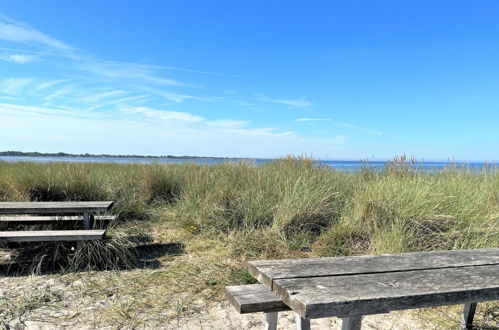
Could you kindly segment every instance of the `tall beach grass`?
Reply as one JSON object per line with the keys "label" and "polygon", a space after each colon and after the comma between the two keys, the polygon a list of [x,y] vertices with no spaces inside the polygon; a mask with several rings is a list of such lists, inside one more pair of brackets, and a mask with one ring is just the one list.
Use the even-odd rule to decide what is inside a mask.
{"label": "tall beach grass", "polygon": [[126,227],[129,222],[142,222],[157,228],[167,228],[161,225],[167,223],[169,228],[183,232],[186,243],[222,241],[236,258],[276,258],[286,256],[326,256],[465,248],[499,247],[499,170],[489,169],[479,172],[453,167],[432,173],[420,171],[410,162],[398,159],[381,172],[366,168],[358,172],[344,172],[317,165],[310,159],[296,158],[285,158],[260,166],[247,162],[212,165],[176,164],[20,163],[0,162],[0,201],[17,201],[114,200],[116,205],[113,211],[119,215],[116,232]]}

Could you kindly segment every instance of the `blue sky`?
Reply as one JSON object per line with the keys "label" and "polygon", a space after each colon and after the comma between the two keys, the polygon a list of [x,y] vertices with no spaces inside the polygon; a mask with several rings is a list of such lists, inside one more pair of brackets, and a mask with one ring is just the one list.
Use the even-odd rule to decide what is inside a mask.
{"label": "blue sky", "polygon": [[499,1],[242,1],[23,1],[5,0],[0,3],[0,150],[53,152],[254,157],[277,157],[289,154],[306,155],[324,159],[388,159],[401,154],[413,155],[420,160],[499,160]]}

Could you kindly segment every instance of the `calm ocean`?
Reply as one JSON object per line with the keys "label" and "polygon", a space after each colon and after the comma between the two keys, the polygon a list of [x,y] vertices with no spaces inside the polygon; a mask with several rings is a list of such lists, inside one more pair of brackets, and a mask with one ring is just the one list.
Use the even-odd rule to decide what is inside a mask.
{"label": "calm ocean", "polygon": [[[105,163],[109,162],[116,163],[185,163],[208,164],[217,164],[227,162],[251,161],[258,165],[273,161],[270,159],[248,159],[232,158],[228,159],[210,158],[156,158],[138,157],[134,158],[112,157],[41,157],[15,156],[0,156],[0,160],[11,162],[39,162],[43,163],[56,162],[86,162]],[[368,161],[370,162],[351,161],[321,160],[316,163],[327,165],[335,169],[349,171],[357,171],[364,167],[380,170],[386,167],[387,161]],[[449,166],[465,167],[475,170],[489,169],[499,166],[499,163],[490,163],[476,162],[466,163],[434,162],[422,162],[417,164],[416,167],[422,170],[429,171],[437,171]]]}

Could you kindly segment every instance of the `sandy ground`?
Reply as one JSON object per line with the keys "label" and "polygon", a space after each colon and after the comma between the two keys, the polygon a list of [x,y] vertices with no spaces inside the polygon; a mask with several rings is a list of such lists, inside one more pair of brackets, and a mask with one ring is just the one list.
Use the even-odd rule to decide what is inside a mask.
{"label": "sandy ground", "polygon": [[[222,303],[206,312],[192,315],[188,318],[181,318],[164,325],[144,326],[142,328],[169,329],[264,329],[266,328],[265,318],[263,313],[259,313],[248,315],[239,315],[232,307],[225,303]],[[418,321],[413,318],[410,312],[395,312],[390,314],[366,316],[363,320],[363,329],[378,329],[409,330],[430,329],[418,324]],[[59,324],[59,322],[49,321],[42,320],[50,317],[40,315],[43,309],[31,315],[27,320],[22,323],[14,321],[9,324],[10,329],[95,329],[96,327],[77,322],[73,324]],[[339,319],[335,318],[312,320],[311,325],[312,329],[341,329],[341,323]],[[284,312],[279,314],[278,323],[278,329],[295,329],[294,313],[290,312]],[[113,325],[106,328],[113,329]],[[434,330],[439,327],[433,327]]]}
{"label": "sandy ground", "polygon": [[[137,269],[128,271],[81,272],[77,273],[48,275],[14,276],[8,277],[0,275],[0,328],[13,329],[266,329],[265,317],[263,313],[241,315],[223,299],[205,299],[200,292],[195,296],[191,293],[185,292],[183,297],[178,294],[164,294],[159,287],[139,287],[138,291],[132,284],[138,279],[153,276],[158,270]],[[363,317],[363,329],[398,329],[411,330],[452,329],[456,328],[462,306],[441,308],[402,311]],[[341,329],[341,321],[336,318],[311,320],[312,329]],[[482,312],[478,318],[488,327],[480,329],[499,329],[499,309],[495,308],[493,316]],[[293,312],[279,313],[278,329],[295,329],[295,317]],[[164,302],[179,301],[178,305],[158,304],[159,299]]]}
{"label": "sandy ground", "polygon": [[[115,324],[103,323],[99,313],[113,306],[115,297],[99,295],[99,298],[93,300],[86,295],[78,295],[78,287],[85,278],[92,277],[92,272],[80,279],[69,279],[65,276],[52,276],[0,277],[0,326],[10,329],[111,329],[119,328],[132,329],[138,328],[157,329],[266,329],[265,317],[263,313],[241,315],[225,301],[215,302],[197,301],[195,311],[168,318],[163,323],[151,322],[161,316],[152,314],[147,315],[143,323],[129,324],[120,322]],[[405,311],[378,315],[366,316],[363,321],[363,329],[431,329],[431,327],[421,325],[414,311]],[[336,318],[312,320],[312,329],[341,329],[341,322]],[[295,314],[290,312],[279,312],[278,329],[295,329]],[[33,299],[32,292],[50,292],[47,298]],[[17,311],[14,318],[5,313],[9,308]],[[173,311],[164,311],[166,316]],[[20,297],[24,299],[15,300]]]}

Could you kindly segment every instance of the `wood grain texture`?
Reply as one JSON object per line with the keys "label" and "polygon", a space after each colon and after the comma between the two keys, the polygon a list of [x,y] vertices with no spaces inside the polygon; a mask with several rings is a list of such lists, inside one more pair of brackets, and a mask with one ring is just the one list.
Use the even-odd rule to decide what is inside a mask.
{"label": "wood grain texture", "polygon": [[389,254],[347,257],[339,257],[296,259],[288,259],[261,261],[248,261],[249,272],[262,283],[272,289],[273,281],[280,279],[343,275],[348,275],[368,273],[378,273],[400,271],[458,267],[476,265],[499,264],[499,249],[478,249],[472,250],[437,251],[395,254]]}
{"label": "wood grain texture", "polygon": [[333,276],[281,279],[274,280],[274,291],[282,300],[303,318],[317,318],[335,316],[346,316],[365,315],[390,311],[465,303],[471,301],[478,302],[499,299],[499,265],[465,267],[367,274],[363,274],[344,276]]}
{"label": "wood grain texture", "polygon": [[[83,221],[83,215],[63,216],[39,216],[17,215],[9,215],[7,216],[0,216],[0,222],[21,222],[30,223],[45,222],[68,221]],[[96,215],[93,220],[100,221],[111,221],[116,220],[117,216],[115,215]]]}
{"label": "wood grain texture", "polygon": [[98,240],[103,240],[106,230],[58,230],[56,231],[4,231],[0,232],[0,242],[30,242],[53,241],[75,241]]}
{"label": "wood grain texture", "polygon": [[252,284],[250,285],[228,286],[225,289],[227,298],[240,314],[259,312],[276,312],[290,310],[288,306],[272,292],[262,284]]}
{"label": "wood grain texture", "polygon": [[103,212],[108,210],[112,207],[113,203],[112,201],[90,201],[88,202],[0,202],[0,214],[82,214],[86,212],[91,213]]}

